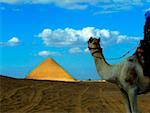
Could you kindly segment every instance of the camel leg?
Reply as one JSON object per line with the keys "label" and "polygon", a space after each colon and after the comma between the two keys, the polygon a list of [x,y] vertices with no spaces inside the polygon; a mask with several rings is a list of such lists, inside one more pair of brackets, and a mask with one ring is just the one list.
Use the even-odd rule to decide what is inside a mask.
{"label": "camel leg", "polygon": [[131,110],[129,100],[128,95],[126,91],[123,90],[125,89],[121,89],[121,93],[124,99],[124,103],[127,111],[127,113],[131,113]]}
{"label": "camel leg", "polygon": [[128,90],[129,104],[130,102],[131,113],[138,113],[137,104],[137,88],[132,88]]}

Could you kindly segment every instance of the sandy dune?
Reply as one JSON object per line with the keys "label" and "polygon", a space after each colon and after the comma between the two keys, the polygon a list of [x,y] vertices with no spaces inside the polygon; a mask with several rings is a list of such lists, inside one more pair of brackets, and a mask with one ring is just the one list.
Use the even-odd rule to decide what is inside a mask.
{"label": "sandy dune", "polygon": [[[101,82],[63,82],[51,81],[29,80],[22,80],[4,77],[0,75],[0,113],[124,113],[125,109],[123,104],[123,100],[121,95],[118,89],[115,85],[109,83]],[[147,95],[143,95],[139,96],[139,107],[141,112],[144,113],[150,113],[150,96],[148,93]]]}

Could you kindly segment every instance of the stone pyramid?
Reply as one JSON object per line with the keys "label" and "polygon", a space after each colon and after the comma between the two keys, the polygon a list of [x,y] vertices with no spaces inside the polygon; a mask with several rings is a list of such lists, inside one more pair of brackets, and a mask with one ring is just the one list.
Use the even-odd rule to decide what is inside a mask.
{"label": "stone pyramid", "polygon": [[75,81],[71,76],[71,75],[66,72],[63,68],[52,59],[50,58],[48,58],[44,61],[32,71],[29,73],[30,74],[26,76],[26,79],[30,79],[43,80],[49,80],[64,81]]}

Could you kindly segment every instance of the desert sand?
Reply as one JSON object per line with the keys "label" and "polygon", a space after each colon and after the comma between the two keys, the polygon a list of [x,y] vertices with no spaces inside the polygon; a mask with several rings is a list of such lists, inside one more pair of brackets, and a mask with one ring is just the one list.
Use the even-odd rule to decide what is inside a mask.
{"label": "desert sand", "polygon": [[[123,99],[119,90],[116,86],[110,83],[105,82],[91,81],[69,82],[53,81],[33,80],[21,79],[17,79],[1,76],[0,77],[0,113],[125,113],[125,109],[123,103]],[[145,94],[147,95],[143,95],[139,96],[138,105],[139,103],[139,108],[142,113],[150,113],[150,94]]]}

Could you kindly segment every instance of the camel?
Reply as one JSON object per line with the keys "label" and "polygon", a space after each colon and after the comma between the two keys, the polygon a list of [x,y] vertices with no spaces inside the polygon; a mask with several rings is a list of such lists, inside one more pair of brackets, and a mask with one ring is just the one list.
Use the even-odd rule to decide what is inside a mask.
{"label": "camel", "polygon": [[137,102],[137,95],[148,93],[150,90],[150,76],[144,76],[142,67],[137,61],[137,60],[136,56],[131,56],[127,58],[122,62],[115,65],[111,65],[107,63],[102,52],[102,49],[100,45],[100,39],[94,38],[91,37],[88,42],[88,47],[94,59],[96,67],[97,72],[102,79],[112,83],[116,84],[119,88],[120,89],[125,101],[125,105],[127,110],[127,113],[138,113]]}

